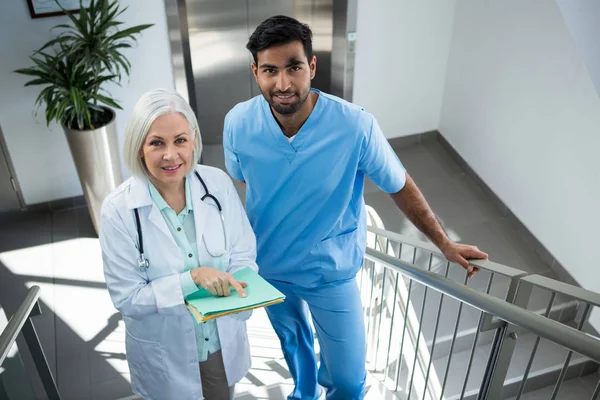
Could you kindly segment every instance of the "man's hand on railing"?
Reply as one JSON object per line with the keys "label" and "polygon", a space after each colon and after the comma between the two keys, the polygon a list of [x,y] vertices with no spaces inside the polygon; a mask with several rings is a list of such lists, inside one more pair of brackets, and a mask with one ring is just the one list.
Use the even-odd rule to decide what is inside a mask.
{"label": "man's hand on railing", "polygon": [[470,264],[467,260],[472,259],[487,259],[489,255],[480,250],[475,246],[457,243],[450,241],[444,246],[440,247],[440,249],[448,261],[459,264],[468,271],[469,278],[473,277],[479,268]]}
{"label": "man's hand on railing", "polygon": [[442,252],[448,261],[459,264],[468,271],[468,276],[471,277],[480,269],[469,264],[468,259],[488,259],[487,254],[481,251],[475,246],[460,244],[451,241],[412,178],[406,173],[406,179],[404,187],[399,191],[390,195],[398,207],[414,225],[430,239]]}

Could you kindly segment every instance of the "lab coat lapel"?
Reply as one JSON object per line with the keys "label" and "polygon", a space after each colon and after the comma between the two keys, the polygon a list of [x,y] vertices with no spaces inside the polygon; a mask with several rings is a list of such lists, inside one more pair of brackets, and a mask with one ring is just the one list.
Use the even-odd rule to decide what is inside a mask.
{"label": "lab coat lapel", "polygon": [[151,223],[155,225],[155,227],[167,237],[170,241],[172,245],[177,246],[177,245],[172,235],[167,226],[166,222],[157,206],[153,202],[148,218]]}
{"label": "lab coat lapel", "polygon": [[[135,178],[130,187],[128,202],[128,207],[133,210],[133,209],[142,207],[151,206],[151,208],[147,219],[161,232],[170,240],[172,244],[176,246],[175,242],[158,207],[153,203],[148,186],[148,181],[139,178]],[[140,212],[140,219],[142,219],[142,215]],[[143,224],[141,229],[144,229]]]}

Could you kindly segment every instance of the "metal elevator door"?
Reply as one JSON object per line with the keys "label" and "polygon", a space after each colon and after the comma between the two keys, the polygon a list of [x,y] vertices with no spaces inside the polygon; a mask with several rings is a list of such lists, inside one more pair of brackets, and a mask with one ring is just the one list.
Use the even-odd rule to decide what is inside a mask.
{"label": "metal elevator door", "polygon": [[204,144],[222,144],[223,121],[226,114],[234,105],[260,94],[250,67],[252,56],[245,47],[249,37],[258,24],[269,17],[280,14],[291,16],[309,25],[313,33],[313,51],[317,58],[317,72],[311,86],[329,93],[331,85],[331,56],[333,33],[333,0],[186,0],[186,16],[189,39],[189,48],[193,78],[192,82],[188,77],[188,86],[193,84],[194,96],[190,96],[190,101],[196,100],[195,108]]}

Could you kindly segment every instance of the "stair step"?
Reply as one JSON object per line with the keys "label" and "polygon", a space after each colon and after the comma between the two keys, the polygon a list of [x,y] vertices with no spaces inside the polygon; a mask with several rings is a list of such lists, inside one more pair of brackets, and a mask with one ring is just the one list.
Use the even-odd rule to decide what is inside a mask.
{"label": "stair step", "polygon": [[[446,296],[443,301],[433,357],[437,359],[447,357],[450,351],[460,302]],[[462,311],[453,351],[455,353],[470,350],[476,333],[481,312],[473,307],[463,305]],[[428,290],[421,332],[429,350],[431,351],[440,297],[440,293],[433,290]],[[376,345],[376,328],[380,327],[380,352],[387,352],[391,314],[391,309],[384,316],[380,326],[379,317],[380,307],[377,299],[371,304],[374,311],[374,316],[371,320],[371,332],[369,336],[372,341],[372,345]],[[550,314],[551,318],[563,323],[571,323],[577,314],[578,303],[561,296],[557,296]],[[534,292],[528,308],[539,315],[544,314],[551,294],[547,292]],[[413,286],[411,300],[414,316],[419,319],[423,302],[423,287]],[[404,320],[397,306],[394,321],[394,335],[392,339],[402,336],[401,326],[402,328]],[[488,331],[479,333],[478,345],[488,344],[492,342],[494,337],[494,331]],[[386,299],[392,299],[391,291],[385,294]]]}
{"label": "stair step", "polygon": [[[530,372],[526,390],[528,391],[554,384],[564,364],[568,351],[560,346],[546,340],[541,340]],[[536,339],[533,334],[521,334],[516,344],[505,382],[503,394],[509,396],[516,394],[518,390]],[[459,399],[470,354],[470,350],[453,355],[445,393],[447,400]],[[473,396],[478,392],[487,363],[491,345],[485,345],[477,346],[467,386],[466,394]],[[580,376],[585,372],[589,373],[593,371],[594,363],[579,354],[573,354],[567,373],[567,379]],[[448,357],[433,361],[439,375],[444,374]],[[465,399],[471,398],[465,395]]]}
{"label": "stair step", "polygon": [[[471,310],[476,312],[476,320],[470,316],[466,320],[461,317],[461,321],[454,346],[454,353],[471,349],[477,330],[479,318],[479,311]],[[578,303],[575,301],[567,301],[553,306],[550,315],[554,317],[553,319],[566,324],[572,322],[577,312]],[[435,354],[433,355],[434,359],[446,357],[449,353],[452,342],[453,329],[449,334],[442,336],[438,335],[436,341]],[[493,340],[496,331],[479,332],[478,345],[490,344]],[[427,344],[430,350],[432,346],[433,335],[431,334]],[[541,309],[533,311],[537,314],[541,315],[546,311]],[[467,307],[463,307],[463,314],[464,314]],[[424,332],[427,338],[427,331]]]}
{"label": "stair step", "polygon": [[[293,390],[294,386],[292,378],[268,385],[260,387],[250,387],[245,389],[236,384],[236,392],[234,396],[234,400],[250,400],[261,399],[278,400],[285,399]],[[399,397],[387,388],[370,374],[367,374],[366,387],[366,394],[364,400],[399,400]],[[325,400],[326,394],[324,388],[319,400]],[[278,360],[278,362],[283,362],[283,360]]]}
{"label": "stair step", "polygon": [[395,393],[390,390],[380,381],[374,380],[371,386],[365,395],[364,400],[403,400],[399,395]]}
{"label": "stair step", "polygon": [[[597,374],[591,374],[586,376],[569,380],[563,383],[559,392],[557,398],[567,398],[570,400],[590,400],[596,387],[600,381],[600,376]],[[554,390],[554,386],[547,386],[547,387],[526,393],[521,396],[520,400],[545,400],[550,399]],[[515,396],[507,400],[516,400]]]}
{"label": "stair step", "polygon": [[[555,384],[565,361],[568,351],[560,346],[546,340],[541,340],[529,376],[525,391],[530,392],[551,385]],[[505,381],[503,392],[504,397],[516,395],[521,383],[523,375],[533,348],[536,338],[533,334],[526,333],[520,335],[517,342]],[[471,352],[471,349],[460,352],[455,352],[452,357],[444,394],[445,400],[455,400],[460,399]],[[483,344],[476,347],[463,400],[475,399],[481,384],[489,356],[491,344]],[[566,379],[570,379],[591,374],[598,369],[598,365],[592,361],[578,354],[573,353],[567,372]],[[434,359],[430,375],[430,382],[437,377],[440,386],[442,386],[448,360],[448,356],[442,358]],[[402,394],[404,386],[410,379],[409,373],[412,368],[412,359],[409,367],[404,364],[401,370],[399,390]],[[396,374],[396,367],[395,363],[388,368],[388,384],[394,381]],[[420,388],[421,393],[415,393],[410,397],[419,398],[424,394]],[[383,376],[379,373],[378,378],[383,381]]]}

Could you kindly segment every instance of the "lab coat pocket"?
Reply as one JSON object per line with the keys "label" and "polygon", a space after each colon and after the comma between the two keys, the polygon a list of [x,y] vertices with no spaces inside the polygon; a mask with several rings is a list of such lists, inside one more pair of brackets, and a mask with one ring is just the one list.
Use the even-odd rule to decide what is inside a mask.
{"label": "lab coat pocket", "polygon": [[158,342],[152,342],[136,338],[128,332],[126,334],[126,351],[131,377],[131,384],[134,391],[147,399],[160,398],[159,394],[165,390],[167,385],[167,374],[165,362],[164,350]]}

